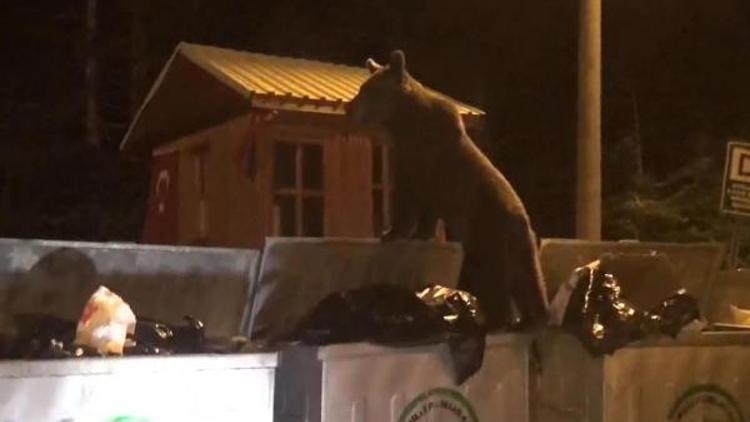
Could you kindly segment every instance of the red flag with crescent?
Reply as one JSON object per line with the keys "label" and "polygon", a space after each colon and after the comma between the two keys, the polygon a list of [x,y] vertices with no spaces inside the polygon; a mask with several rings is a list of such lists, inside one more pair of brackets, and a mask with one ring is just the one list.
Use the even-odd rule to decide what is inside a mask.
{"label": "red flag with crescent", "polygon": [[176,244],[178,239],[178,210],[179,200],[178,191],[179,151],[156,155],[153,157],[149,199],[147,212],[142,241],[149,244]]}

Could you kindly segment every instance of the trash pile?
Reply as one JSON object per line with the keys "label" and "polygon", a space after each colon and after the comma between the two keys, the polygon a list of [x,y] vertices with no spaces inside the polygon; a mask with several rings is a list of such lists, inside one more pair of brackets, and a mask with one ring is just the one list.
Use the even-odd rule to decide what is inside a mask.
{"label": "trash pile", "polygon": [[455,383],[460,384],[480,369],[483,359],[486,332],[484,318],[476,299],[466,292],[437,285],[430,286],[416,293],[397,286],[379,284],[370,286],[333,293],[320,302],[315,308],[300,324],[288,340],[316,346],[339,343],[363,342],[394,347],[403,347],[444,342],[448,345],[452,363]]}
{"label": "trash pile", "polygon": [[230,339],[207,339],[202,321],[185,315],[183,325],[172,325],[146,318],[137,318],[125,300],[101,285],[90,298],[77,322],[43,314],[18,314],[13,317],[14,334],[0,335],[0,359],[53,359],[100,356],[145,355],[163,355],[205,353],[229,353],[241,351],[248,341],[241,337]]}
{"label": "trash pile", "polygon": [[[303,318],[290,318],[283,337],[254,336],[255,345],[243,336],[228,338],[206,338],[204,323],[191,316],[185,316],[180,324],[171,324],[140,316],[119,296],[102,285],[89,298],[77,322],[42,314],[15,314],[9,332],[0,333],[0,359],[49,359],[97,356],[162,355],[208,353],[231,353],[272,349],[295,343],[318,346],[343,343],[364,342],[391,347],[404,347],[442,343],[447,345],[455,382],[460,385],[480,369],[483,359],[487,329],[483,313],[477,299],[467,292],[439,285],[431,285],[416,291],[406,287],[390,284],[376,284],[345,290],[336,290],[299,314]],[[567,283],[559,289],[551,304],[551,324],[577,337],[593,356],[609,354],[631,342],[652,336],[676,336],[688,323],[701,318],[697,301],[679,286],[664,257],[646,256],[604,255],[598,260],[576,269]]]}
{"label": "trash pile", "polygon": [[[444,342],[448,347],[455,380],[459,385],[480,369],[483,359],[486,333],[484,317],[475,298],[467,292],[436,285],[414,292],[398,286],[379,284],[335,293],[318,303],[311,313],[299,323],[288,338],[267,347],[277,347],[292,343],[323,345],[364,341],[391,347],[406,347]],[[88,300],[78,321],[72,321],[46,314],[16,314],[13,319],[13,334],[0,335],[0,359],[55,359],[106,356],[163,355],[209,353],[236,353],[257,347],[241,336],[228,339],[211,339],[206,337],[203,322],[187,315],[181,325],[175,325],[136,316],[127,302],[104,286],[99,286]]]}
{"label": "trash pile", "polygon": [[[669,272],[665,270],[665,263],[655,256],[637,257],[642,268],[637,268],[631,257],[619,256],[604,256],[603,258],[575,270],[568,283],[562,286],[551,303],[551,322],[579,339],[584,347],[594,356],[610,354],[632,342],[648,337],[665,335],[675,338],[685,325],[701,318],[697,300],[669,279]],[[622,267],[623,261],[628,264],[626,268],[642,272],[636,276],[639,281],[651,289],[624,288],[618,277],[617,268]],[[658,295],[654,295],[654,288],[663,290]],[[644,295],[643,290],[650,290]]]}

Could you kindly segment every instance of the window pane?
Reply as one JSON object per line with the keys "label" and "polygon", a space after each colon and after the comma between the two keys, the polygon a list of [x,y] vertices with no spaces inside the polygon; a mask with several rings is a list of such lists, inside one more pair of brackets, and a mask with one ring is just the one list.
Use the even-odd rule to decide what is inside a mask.
{"label": "window pane", "polygon": [[382,155],[383,147],[374,143],[372,146],[372,183],[378,185],[383,184],[382,175],[383,159]]}
{"label": "window pane", "polygon": [[323,159],[322,146],[315,144],[302,144],[303,164],[303,188],[306,189],[323,190]]}
{"label": "window pane", "polygon": [[383,212],[383,194],[382,190],[378,189],[373,189],[373,226],[374,236],[379,237],[384,229]]}
{"label": "window pane", "polygon": [[296,185],[296,158],[295,160],[297,146],[294,144],[282,142],[276,142],[274,145],[274,188],[294,188]]}
{"label": "window pane", "polygon": [[324,234],[324,204],[323,197],[307,197],[303,199],[303,236],[310,237],[322,237]]}
{"label": "window pane", "polygon": [[275,201],[274,205],[278,207],[279,211],[278,216],[280,220],[278,224],[280,231],[277,235],[287,237],[292,237],[296,235],[295,200],[293,196],[283,195],[275,196]]}

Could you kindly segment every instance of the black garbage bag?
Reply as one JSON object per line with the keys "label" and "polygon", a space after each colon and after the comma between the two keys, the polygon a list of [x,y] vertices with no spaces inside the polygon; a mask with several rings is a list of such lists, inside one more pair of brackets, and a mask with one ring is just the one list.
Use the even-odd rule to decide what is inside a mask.
{"label": "black garbage bag", "polygon": [[344,291],[332,294],[322,300],[302,322],[293,336],[292,341],[301,341],[307,344],[318,345],[364,341],[370,341],[374,343],[406,346],[417,343],[424,343],[425,339],[439,340],[443,324],[435,312],[422,301],[412,292],[391,285],[375,285],[362,288]]}
{"label": "black garbage bag", "polygon": [[65,345],[71,344],[75,336],[76,328],[76,323],[49,315],[43,314],[16,314],[13,319],[16,334],[12,338],[10,358],[23,359],[36,359],[60,357],[66,356],[69,352],[65,350]]}
{"label": "black garbage bag", "polygon": [[685,325],[700,317],[697,301],[682,288],[651,309],[642,309],[625,299],[620,284],[614,275],[603,270],[599,260],[576,270],[569,284],[560,289],[551,306],[553,321],[580,340],[584,347],[594,356],[609,354],[630,343],[648,336],[661,335],[676,336]]}
{"label": "black garbage bag", "polygon": [[652,322],[656,325],[655,330],[671,337],[676,337],[682,328],[693,321],[701,319],[701,317],[697,300],[688,294],[685,289],[681,289],[665,300],[654,309],[650,311],[652,318]]}
{"label": "black garbage bag", "polygon": [[201,321],[190,316],[186,316],[183,318],[185,325],[169,325],[152,319],[142,318],[137,320],[134,334],[132,338],[133,344],[127,345],[124,350],[124,355],[160,355],[183,354],[199,353],[203,352],[205,339],[204,325]]}
{"label": "black garbage bag", "polygon": [[430,286],[416,295],[427,305],[437,312],[447,326],[445,338],[451,354],[456,383],[461,384],[480,369],[483,361],[486,335],[486,320],[480,309],[478,300],[468,292],[439,286]]}
{"label": "black garbage bag", "polygon": [[135,330],[134,334],[130,337],[123,350],[123,355],[167,355],[172,354],[172,344],[174,340],[174,332],[172,328],[166,324],[149,319],[144,318],[136,320]]}
{"label": "black garbage bag", "polygon": [[297,328],[289,341],[300,341],[306,344],[319,345],[365,341],[376,344],[394,347],[401,347],[442,342],[447,342],[451,356],[454,378],[457,384],[461,384],[480,368],[483,359],[485,335],[484,319],[475,298],[468,293],[440,286],[432,286],[416,293],[397,286],[381,284],[334,293],[322,300]]}
{"label": "black garbage bag", "polygon": [[14,315],[14,321],[15,335],[5,337],[7,342],[5,359],[55,359],[88,356],[99,356],[92,348],[73,346],[76,330],[76,322],[45,314],[36,314],[28,313]]}
{"label": "black garbage bag", "polygon": [[[91,348],[74,344],[77,322],[67,320],[44,314],[16,314],[14,318],[14,333],[0,335],[0,359],[55,359],[91,356],[101,356],[98,352]],[[207,350],[204,325],[201,321],[190,316],[184,316],[184,325],[171,325],[142,317],[137,321],[134,335],[128,337],[123,353],[127,355],[163,355],[201,353]],[[241,349],[238,340],[222,342],[216,340],[210,348],[213,353],[223,351],[229,353]]]}
{"label": "black garbage bag", "polygon": [[647,316],[635,309],[631,304],[620,297],[620,286],[614,277],[601,271],[598,265],[592,264],[575,270],[575,286],[565,309],[562,324],[563,329],[569,332],[578,338],[591,354],[596,356],[607,353],[611,353],[623,346],[644,336]]}
{"label": "black garbage bag", "polygon": [[182,354],[187,353],[203,353],[206,340],[205,329],[203,322],[189,315],[183,318],[185,325],[173,326],[174,339],[173,343],[174,353]]}

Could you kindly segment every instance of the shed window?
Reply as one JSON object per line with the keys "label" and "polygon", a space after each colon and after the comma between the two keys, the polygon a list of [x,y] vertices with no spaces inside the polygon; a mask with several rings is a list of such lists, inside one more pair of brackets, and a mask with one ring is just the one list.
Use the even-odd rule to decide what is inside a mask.
{"label": "shed window", "polygon": [[321,237],[325,234],[324,221],[324,193],[323,160],[323,146],[321,142],[312,141],[294,142],[283,140],[276,140],[274,144],[274,226],[273,230],[274,235],[292,237],[296,236],[315,237]]}
{"label": "shed window", "polygon": [[374,143],[372,146],[372,180],[373,228],[374,234],[377,238],[390,224],[391,208],[391,201],[393,186],[393,167],[391,161],[391,156],[389,148],[384,145]]}

